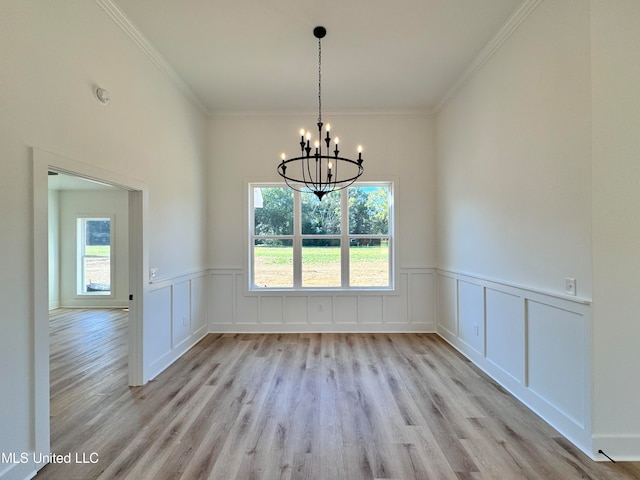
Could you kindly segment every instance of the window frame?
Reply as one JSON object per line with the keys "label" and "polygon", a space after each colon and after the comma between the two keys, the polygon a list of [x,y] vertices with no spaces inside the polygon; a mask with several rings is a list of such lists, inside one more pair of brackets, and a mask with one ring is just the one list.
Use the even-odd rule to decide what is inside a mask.
{"label": "window frame", "polygon": [[[93,297],[106,298],[115,298],[115,264],[114,245],[115,227],[113,215],[78,215],[76,218],[76,237],[77,241],[76,258],[76,297],[81,298]],[[84,258],[89,256],[85,254],[86,250],[86,223],[89,221],[101,221],[103,220],[109,220],[110,233],[109,252],[109,260],[110,290],[103,293],[99,291],[84,292],[84,286],[85,280]]]}
{"label": "window frame", "polygon": [[[293,198],[293,233],[289,235],[255,235],[255,227],[254,188],[290,188],[283,182],[247,181],[248,202],[246,210],[248,214],[247,229],[247,248],[248,254],[244,257],[247,261],[247,293],[262,294],[270,292],[350,292],[354,291],[369,292],[396,292],[396,269],[397,259],[395,211],[396,181],[386,179],[374,181],[360,181],[340,191],[341,221],[339,234],[302,234],[302,192],[292,190]],[[383,186],[388,188],[388,205],[389,211],[388,234],[349,234],[349,223],[348,188],[367,187]],[[349,251],[351,238],[375,238],[388,239],[388,286],[350,286],[350,258]],[[293,246],[292,287],[259,287],[254,283],[255,249],[254,245],[257,239],[291,240]],[[340,239],[340,268],[341,286],[302,286],[302,241],[309,239]]]}

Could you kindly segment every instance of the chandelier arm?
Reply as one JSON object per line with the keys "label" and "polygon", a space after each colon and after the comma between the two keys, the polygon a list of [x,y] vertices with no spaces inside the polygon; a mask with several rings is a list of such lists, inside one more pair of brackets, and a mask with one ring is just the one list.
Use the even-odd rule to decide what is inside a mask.
{"label": "chandelier arm", "polygon": [[[311,161],[309,156],[308,155],[302,160],[303,166],[302,170],[303,174],[303,181],[305,185],[313,184],[313,176],[311,172],[311,168],[310,163]],[[308,174],[308,178],[305,174],[305,167],[306,165],[306,170]]]}
{"label": "chandelier arm", "polygon": [[[334,179],[333,184],[333,188],[331,189],[335,190],[337,185],[337,181],[339,172],[339,161],[335,161],[333,171],[334,169],[333,177]],[[329,157],[330,152],[328,151],[327,153]]]}
{"label": "chandelier arm", "polygon": [[[320,190],[330,184],[339,186],[345,183],[351,184],[363,173],[364,169],[359,162],[344,157],[324,156],[319,156],[318,159],[334,160],[334,168],[336,168],[340,161],[346,162],[352,164],[357,168],[357,172],[354,176],[341,180],[334,180],[330,182],[319,180],[315,180],[304,175],[302,179],[288,176],[285,171],[288,164],[299,161],[303,164],[312,157],[308,157],[302,156],[289,159],[282,162],[277,169],[280,176],[289,181],[299,184],[305,184],[308,188]],[[344,188],[343,186],[335,189]]]}
{"label": "chandelier arm", "polygon": [[[324,155],[318,155],[317,159],[336,160],[344,161],[363,168],[362,169],[364,172],[364,168],[360,165],[361,163],[360,161],[351,159],[346,157],[337,156],[331,155],[330,156]],[[313,156],[308,157],[306,156],[300,156],[298,157],[293,157],[280,162],[279,166],[303,159],[310,158],[314,159],[317,157]]]}

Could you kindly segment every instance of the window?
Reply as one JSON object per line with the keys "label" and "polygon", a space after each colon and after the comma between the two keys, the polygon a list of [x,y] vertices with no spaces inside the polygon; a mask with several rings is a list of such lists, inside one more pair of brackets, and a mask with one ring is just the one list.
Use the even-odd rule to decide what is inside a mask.
{"label": "window", "polygon": [[298,192],[280,184],[250,184],[250,289],[346,289],[350,288],[389,289],[393,287],[392,262],[392,199],[393,191],[391,182],[363,183],[325,195],[321,201],[311,192]]}
{"label": "window", "polygon": [[112,266],[111,245],[111,218],[77,218],[78,244],[78,283],[77,294],[82,295],[111,295]]}

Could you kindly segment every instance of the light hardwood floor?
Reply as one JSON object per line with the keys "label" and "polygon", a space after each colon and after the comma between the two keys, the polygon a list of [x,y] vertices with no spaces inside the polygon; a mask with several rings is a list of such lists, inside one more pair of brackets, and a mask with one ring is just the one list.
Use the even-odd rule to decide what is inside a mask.
{"label": "light hardwood floor", "polygon": [[49,464],[37,475],[36,479],[324,479],[454,479],[459,480],[498,479],[640,479],[640,463],[596,463],[591,460],[434,334],[329,334],[209,335],[146,387],[127,387],[126,312],[119,310],[56,310],[51,317],[51,402],[52,452],[73,454],[98,463]]}

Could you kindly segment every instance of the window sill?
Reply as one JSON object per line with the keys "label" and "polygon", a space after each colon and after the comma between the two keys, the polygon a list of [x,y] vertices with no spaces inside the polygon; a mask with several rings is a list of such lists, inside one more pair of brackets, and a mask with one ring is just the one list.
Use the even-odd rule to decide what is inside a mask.
{"label": "window sill", "polygon": [[320,287],[316,288],[309,287],[300,289],[290,288],[255,288],[247,289],[246,294],[250,296],[319,296],[323,295],[340,296],[351,296],[356,295],[360,296],[375,295],[399,295],[398,289],[391,287],[360,287],[340,288],[330,287],[322,288]]}

